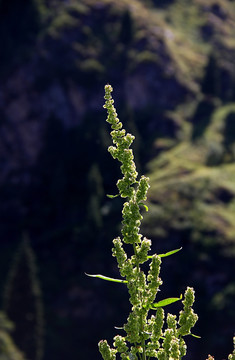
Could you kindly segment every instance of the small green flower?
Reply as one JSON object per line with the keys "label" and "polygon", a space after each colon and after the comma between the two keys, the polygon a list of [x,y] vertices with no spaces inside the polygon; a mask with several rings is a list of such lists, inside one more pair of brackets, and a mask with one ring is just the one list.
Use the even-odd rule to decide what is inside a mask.
{"label": "small green flower", "polygon": [[127,324],[124,325],[124,330],[125,330],[127,334],[126,339],[131,343],[137,344],[141,342],[140,329],[141,322],[140,321],[139,315],[136,310],[135,312],[131,312],[127,320]]}
{"label": "small green flower", "polygon": [[186,355],[187,349],[187,347],[183,338],[181,337],[180,336],[179,344],[180,356],[181,358]]}
{"label": "small green flower", "polygon": [[177,338],[173,338],[171,342],[171,346],[170,357],[175,360],[179,360],[180,358],[180,354],[179,339]]}
{"label": "small green flower", "polygon": [[99,345],[99,350],[104,360],[115,360],[116,358],[116,356],[117,350],[113,349],[111,349],[106,340],[101,340],[98,345]]}
{"label": "small green flower", "polygon": [[158,343],[159,340],[162,335],[162,330],[164,323],[164,311],[162,308],[158,308],[156,314],[155,318],[154,316],[153,318],[154,322],[153,320],[152,335],[152,340],[154,343]]}
{"label": "small green flower", "polygon": [[234,348],[233,349],[233,353],[228,356],[228,360],[235,360],[235,337],[233,337],[233,344]]}
{"label": "small green flower", "polygon": [[123,248],[122,243],[120,238],[119,237],[113,240],[114,247],[112,251],[113,251],[113,256],[115,256],[117,258],[118,264],[121,270],[127,258],[127,256]]}
{"label": "small green flower", "polygon": [[125,338],[119,335],[118,335],[114,337],[114,346],[118,349],[116,350],[120,353],[124,353],[127,354],[128,348],[126,343]]}
{"label": "small green flower", "polygon": [[146,176],[141,176],[138,186],[136,194],[136,200],[138,204],[141,202],[146,200],[147,198],[147,192],[150,186],[149,185],[149,178],[145,177]]}
{"label": "small green flower", "polygon": [[147,258],[149,251],[151,247],[151,240],[144,238],[141,242],[141,244],[137,246],[137,252],[136,257],[139,264],[142,264],[146,262],[148,258]]}
{"label": "small green flower", "polygon": [[178,322],[180,326],[179,330],[178,330],[180,335],[182,336],[187,335],[191,333],[191,329],[195,324],[198,319],[198,317],[194,312],[192,308],[195,298],[194,293],[194,289],[189,287],[187,287],[184,300],[182,301],[184,305],[184,310],[180,312],[179,320]]}

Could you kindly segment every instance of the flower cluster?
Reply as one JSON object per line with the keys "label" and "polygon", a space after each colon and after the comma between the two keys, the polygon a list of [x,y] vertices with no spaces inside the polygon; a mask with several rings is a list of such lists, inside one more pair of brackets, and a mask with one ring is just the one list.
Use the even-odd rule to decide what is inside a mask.
{"label": "flower cluster", "polygon": [[109,146],[108,151],[110,152],[114,159],[118,159],[122,163],[121,170],[124,175],[122,179],[118,180],[117,184],[121,197],[131,197],[133,193],[133,188],[130,186],[135,183],[138,173],[137,173],[135,164],[133,160],[133,153],[131,149],[129,149],[134,139],[134,136],[128,133],[122,128],[122,124],[119,120],[115,109],[113,105],[113,100],[111,95],[112,89],[111,85],[106,85],[105,90],[105,97],[104,97],[106,101],[104,106],[107,110],[108,114],[107,120],[111,125],[112,130],[111,134],[114,146]]}
{"label": "flower cluster", "polygon": [[[197,320],[197,315],[193,312],[192,307],[194,300],[194,291],[191,287],[186,290],[183,302],[184,306],[177,319],[175,315],[168,314],[165,318],[164,306],[182,298],[171,298],[155,303],[159,288],[163,284],[160,277],[161,255],[149,255],[151,248],[151,241],[140,234],[140,228],[142,217],[141,211],[143,207],[147,208],[143,202],[147,199],[147,193],[149,186],[149,178],[142,176],[137,180],[138,175],[135,164],[132,150],[130,148],[135,136],[126,132],[118,118],[111,94],[113,88],[109,85],[105,85],[105,107],[108,113],[107,122],[111,124],[113,145],[108,149],[114,159],[118,159],[121,163],[121,171],[124,177],[116,182],[121,198],[126,198],[122,212],[122,237],[114,238],[112,252],[117,261],[120,272],[125,281],[115,280],[126,284],[129,292],[131,306],[131,310],[126,323],[123,327],[126,336],[114,336],[113,349],[109,346],[106,340],[99,341],[99,349],[104,360],[115,360],[119,352],[121,360],[145,360],[153,358],[161,360],[179,360],[186,354],[186,347],[183,336],[191,334],[191,329]],[[132,246],[132,255],[128,257],[125,246]],[[142,268],[142,264],[146,264],[149,261],[149,266],[147,271]]]}

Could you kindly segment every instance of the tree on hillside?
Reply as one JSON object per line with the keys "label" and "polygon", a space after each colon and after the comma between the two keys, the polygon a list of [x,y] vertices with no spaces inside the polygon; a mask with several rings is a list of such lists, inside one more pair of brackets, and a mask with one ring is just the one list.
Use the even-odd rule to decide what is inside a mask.
{"label": "tree on hillside", "polygon": [[28,359],[33,360],[41,360],[43,353],[43,310],[41,297],[41,293],[37,276],[37,272],[34,253],[27,238],[24,238],[13,260],[13,262],[8,275],[4,297],[4,309],[11,321],[13,321],[15,325],[15,329],[13,335],[14,340],[16,344],[25,354]]}
{"label": "tree on hillside", "polygon": [[219,96],[220,91],[219,74],[217,59],[214,53],[211,53],[208,59],[208,62],[205,69],[204,77],[201,84],[201,90],[203,94],[216,97]]}
{"label": "tree on hillside", "polygon": [[24,360],[23,354],[21,353],[14,343],[10,334],[14,328],[14,327],[13,323],[8,320],[5,313],[1,311],[0,312],[0,360]]}
{"label": "tree on hillside", "polygon": [[133,21],[131,16],[130,11],[125,11],[122,17],[121,21],[121,25],[119,37],[120,42],[126,46],[130,45],[130,44],[133,40],[134,34]]}

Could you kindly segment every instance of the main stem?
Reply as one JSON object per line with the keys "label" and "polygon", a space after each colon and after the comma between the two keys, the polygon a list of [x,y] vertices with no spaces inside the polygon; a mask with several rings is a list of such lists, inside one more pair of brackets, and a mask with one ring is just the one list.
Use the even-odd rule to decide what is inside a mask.
{"label": "main stem", "polygon": [[[143,349],[142,360],[146,360],[146,354],[145,343],[144,336],[142,339],[141,345]],[[143,313],[141,316],[141,330],[142,336],[144,332],[144,324]],[[143,299],[141,291],[139,291],[139,296],[141,299],[141,307],[143,307]],[[136,264],[138,273],[141,271],[139,262],[137,260]],[[133,244],[134,253],[137,259],[136,243]]]}

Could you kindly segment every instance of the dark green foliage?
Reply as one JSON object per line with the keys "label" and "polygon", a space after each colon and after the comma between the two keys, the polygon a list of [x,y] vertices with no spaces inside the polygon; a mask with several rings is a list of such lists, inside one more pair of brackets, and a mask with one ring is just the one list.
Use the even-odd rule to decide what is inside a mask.
{"label": "dark green foliage", "polygon": [[229,161],[234,161],[235,157],[235,112],[232,112],[228,114],[224,121],[225,122],[224,127],[224,146],[226,150],[228,155],[226,160]]}
{"label": "dark green foliage", "polygon": [[220,143],[216,142],[212,142],[209,146],[208,148],[206,161],[206,165],[209,166],[216,166],[220,165],[223,161],[224,157],[224,148]]}
{"label": "dark green foliage", "polygon": [[119,37],[120,42],[124,45],[127,46],[131,45],[132,42],[134,38],[133,20],[131,16],[130,11],[126,10],[124,13],[121,20],[121,27]]}
{"label": "dark green foliage", "polygon": [[202,136],[204,132],[209,124],[211,120],[211,116],[213,112],[215,109],[215,105],[211,99],[203,98],[198,104],[194,114],[192,118],[193,127],[192,134],[192,139],[193,141]]}
{"label": "dark green foliage", "polygon": [[204,77],[201,84],[201,90],[205,95],[212,96],[219,96],[221,90],[220,88],[219,69],[217,63],[217,58],[215,54],[211,53],[208,59],[208,62],[205,71]]}
{"label": "dark green foliage", "polygon": [[231,144],[235,142],[235,112],[230,112],[225,119],[224,130],[224,142],[226,146],[233,145]]}
{"label": "dark green foliage", "polygon": [[[91,224],[96,225],[100,224],[102,217],[100,211],[103,195],[103,183],[107,183],[108,175],[102,179],[100,175],[100,166],[102,169],[105,165],[102,159],[102,149],[105,145],[105,129],[100,126],[99,114],[91,112],[86,115],[80,127],[75,127],[71,129],[65,129],[60,120],[54,116],[50,117],[44,136],[44,147],[41,152],[40,157],[40,168],[38,169],[41,180],[41,184],[35,184],[35,191],[43,195],[35,202],[40,201],[43,206],[34,208],[34,216],[38,218],[38,226],[41,227],[43,222],[48,221],[47,225],[50,230],[59,225],[61,230],[67,228],[71,230],[74,227],[90,228]],[[94,134],[100,134],[100,139],[94,142]],[[92,158],[93,152],[96,155]],[[66,208],[66,214],[63,213]]]}
{"label": "dark green foliage", "polygon": [[42,299],[38,280],[34,254],[28,239],[24,238],[21,243],[12,263],[7,280],[4,297],[4,309],[8,316],[15,323],[15,329],[13,335],[14,340],[17,345],[25,354],[28,359],[37,360],[41,360],[43,355],[43,337],[44,325]]}
{"label": "dark green foliage", "polygon": [[229,69],[226,63],[233,55],[228,52],[229,55],[225,54],[224,59],[221,55],[219,50],[216,52],[215,50],[210,53],[206,67],[205,66],[204,77],[201,83],[201,89],[202,93],[209,97],[217,97],[221,99],[225,102],[233,101],[233,92],[235,76],[234,69],[232,68]]}

